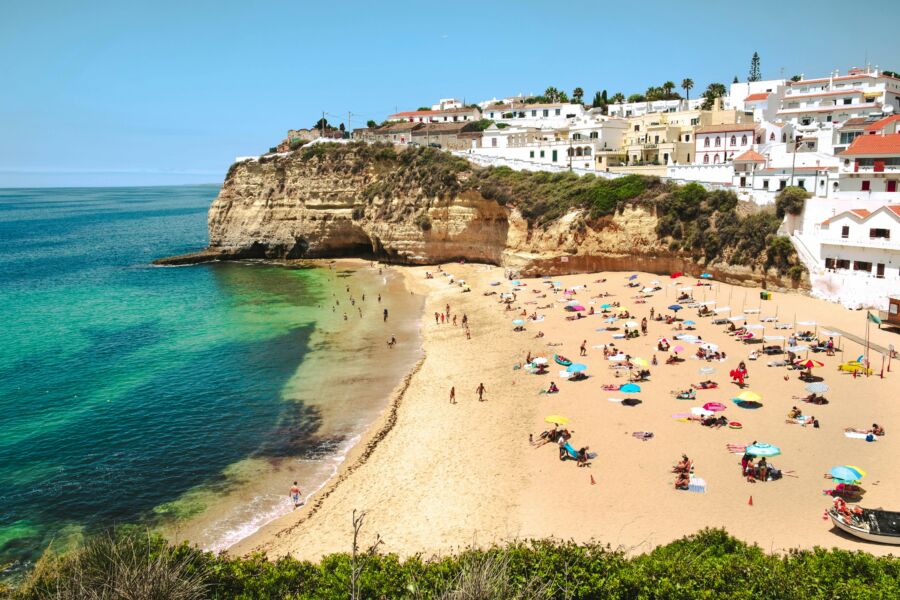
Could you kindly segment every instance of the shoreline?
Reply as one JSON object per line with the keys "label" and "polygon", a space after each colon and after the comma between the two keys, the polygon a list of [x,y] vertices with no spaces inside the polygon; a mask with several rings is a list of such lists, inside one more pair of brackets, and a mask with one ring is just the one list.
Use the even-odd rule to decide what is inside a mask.
{"label": "shoreline", "polygon": [[[261,444],[293,443],[283,436],[302,435],[302,447],[281,457],[251,454],[223,470],[225,489],[204,483],[186,492],[171,504],[200,505],[203,509],[187,517],[163,520],[158,529],[175,542],[184,540],[215,552],[223,551],[291,511],[286,492],[292,478],[300,481],[307,504],[335,479],[389,405],[393,392],[420,360],[421,296],[411,296],[401,273],[385,268],[383,276],[369,261],[355,260],[333,261],[265,261],[270,265],[287,269],[316,268],[323,273],[325,285],[318,309],[320,313],[309,350],[282,389],[278,402],[286,402],[284,421]],[[376,369],[385,352],[383,340],[392,333],[412,344],[394,351],[384,369]],[[381,307],[390,308],[392,320],[382,325]],[[314,430],[292,432],[312,417]],[[346,301],[348,284],[356,298],[356,307]],[[341,312],[350,314],[349,323],[341,318]],[[375,304],[376,295],[384,296],[381,303]],[[337,310],[327,310],[338,300]],[[358,306],[362,311],[358,320],[355,314]],[[368,301],[360,302],[361,292]]]}
{"label": "shoreline", "polygon": [[[425,281],[426,267],[401,267],[409,287],[427,292],[422,337],[425,355],[396,391],[389,410],[351,452],[337,476],[305,507],[278,519],[228,549],[228,555],[242,555],[256,551],[314,560],[330,553],[350,550],[351,510],[366,510],[369,514],[363,542],[379,534],[386,550],[404,556],[454,553],[467,547],[524,539],[598,541],[634,551],[655,547],[708,526],[723,526],[736,537],[774,550],[821,545],[863,550],[883,556],[892,549],[861,543],[832,534],[817,518],[830,499],[817,497],[828,462],[842,460],[878,471],[864,506],[887,505],[900,484],[885,479],[896,462],[893,435],[869,445],[844,439],[836,429],[875,418],[892,432],[900,429],[900,412],[885,402],[886,384],[872,379],[854,385],[828,368],[822,372],[840,388],[832,406],[812,408],[827,421],[822,432],[780,424],[788,400],[772,398],[769,410],[725,413],[745,420],[746,432],[702,431],[699,425],[674,423],[667,413],[689,407],[656,392],[645,406],[630,410],[594,398],[607,395],[597,385],[613,374],[602,370],[589,383],[569,384],[573,397],[536,395],[534,387],[548,382],[509,369],[531,348],[546,354],[555,352],[546,342],[566,343],[558,352],[577,356],[579,341],[563,331],[573,327],[551,309],[544,323],[527,325],[547,331],[547,338],[535,342],[531,333],[511,333],[510,314],[499,312],[495,297],[482,296],[490,279],[503,281],[503,270],[490,265],[446,265],[445,269],[470,283],[472,294],[460,294],[438,277]],[[725,443],[751,436],[790,444],[792,451],[777,461],[786,468],[803,464],[802,478],[749,486],[729,466],[737,459],[722,450]],[[578,415],[577,436],[586,435],[601,455],[593,469],[582,470],[558,461],[553,450],[535,452],[527,443],[527,435],[542,426],[541,414]],[[787,310],[797,311],[800,319],[823,313],[818,323],[858,329],[858,312],[796,293],[776,293],[783,318],[791,320]],[[709,494],[671,494],[666,465],[683,450],[703,458],[704,475],[713,480]],[[644,494],[631,509],[621,503],[630,496],[610,495],[610,467],[632,463],[632,484]],[[453,325],[431,326],[429,314],[448,302],[474,320],[470,342]],[[841,407],[846,385],[865,386],[877,409]],[[568,285],[608,276],[618,297],[625,302],[620,280],[624,273],[559,276]],[[645,445],[622,435],[622,428],[657,430],[657,438]],[[488,402],[473,401],[471,390],[482,376],[488,388]],[[767,384],[756,384],[765,395],[784,394],[785,383]],[[591,507],[585,515],[560,509],[559,493],[568,498],[564,505]],[[719,288],[737,303],[741,287],[717,283]],[[665,391],[679,385],[668,372],[659,376]],[[450,405],[445,397],[450,385],[456,385],[459,405]],[[884,346],[893,334],[881,330],[872,337]],[[743,304],[757,306],[750,289],[744,288]],[[757,496],[757,508],[745,515],[748,496]],[[761,363],[752,363],[759,376],[772,376]],[[599,337],[583,329],[575,337]],[[683,370],[677,380],[697,378]],[[857,352],[853,342],[846,341],[847,353]],[[841,455],[829,456],[831,447],[840,447]],[[542,286],[543,280],[527,280],[530,286]],[[589,474],[599,481],[595,488],[587,480]]]}

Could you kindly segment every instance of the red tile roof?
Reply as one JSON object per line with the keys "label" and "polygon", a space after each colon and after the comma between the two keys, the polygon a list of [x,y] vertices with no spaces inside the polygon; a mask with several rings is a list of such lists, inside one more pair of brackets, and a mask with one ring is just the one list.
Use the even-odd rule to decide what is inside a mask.
{"label": "red tile roof", "polygon": [[847,149],[838,155],[842,156],[865,155],[900,155],[900,133],[883,135],[862,135],[856,138]]}
{"label": "red tile roof", "polygon": [[768,93],[755,93],[748,96],[744,99],[744,102],[753,102],[767,99],[770,94]]}
{"label": "red tile roof", "polygon": [[884,209],[888,211],[897,217],[900,217],[900,204],[896,204],[892,205],[885,205],[879,208],[874,211],[870,211],[866,209],[852,209],[838,214],[831,217],[822,223],[822,225],[827,225],[832,222],[845,215],[850,214],[864,221],[870,216]]}
{"label": "red tile roof", "polygon": [[880,131],[886,127],[887,125],[900,119],[900,115],[891,115],[873,123],[865,127],[865,132],[871,132]]}
{"label": "red tile roof", "polygon": [[765,162],[765,157],[755,151],[750,149],[739,156],[733,159],[735,162],[740,161]]}
{"label": "red tile roof", "polygon": [[900,205],[888,205],[884,207],[896,216],[900,217]]}

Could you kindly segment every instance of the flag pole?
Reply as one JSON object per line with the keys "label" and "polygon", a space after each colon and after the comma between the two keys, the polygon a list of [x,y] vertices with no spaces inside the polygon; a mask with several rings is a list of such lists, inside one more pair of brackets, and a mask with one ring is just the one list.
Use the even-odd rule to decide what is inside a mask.
{"label": "flag pole", "polygon": [[865,364],[867,378],[870,371],[869,348],[869,334],[870,318],[867,310],[866,324],[867,322],[865,339],[866,343],[865,353],[866,359],[866,366]]}

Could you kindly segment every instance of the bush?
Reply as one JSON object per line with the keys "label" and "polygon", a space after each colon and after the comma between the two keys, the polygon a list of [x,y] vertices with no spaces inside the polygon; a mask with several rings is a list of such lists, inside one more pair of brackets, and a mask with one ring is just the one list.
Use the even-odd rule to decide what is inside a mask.
{"label": "bush", "polygon": [[776,215],[779,219],[783,219],[787,213],[795,216],[801,214],[804,208],[805,200],[811,196],[807,191],[802,188],[794,186],[787,186],[776,195]]}

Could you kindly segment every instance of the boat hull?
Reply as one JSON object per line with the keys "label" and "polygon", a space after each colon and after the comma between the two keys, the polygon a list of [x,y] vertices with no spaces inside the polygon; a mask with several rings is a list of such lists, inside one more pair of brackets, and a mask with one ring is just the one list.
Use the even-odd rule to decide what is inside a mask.
{"label": "boat hull", "polygon": [[828,514],[835,527],[849,534],[864,540],[877,543],[900,546],[900,536],[894,535],[873,533],[866,529],[845,523],[837,513],[833,510],[829,510]]}

